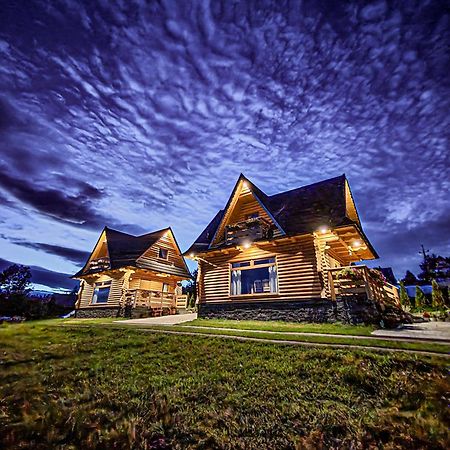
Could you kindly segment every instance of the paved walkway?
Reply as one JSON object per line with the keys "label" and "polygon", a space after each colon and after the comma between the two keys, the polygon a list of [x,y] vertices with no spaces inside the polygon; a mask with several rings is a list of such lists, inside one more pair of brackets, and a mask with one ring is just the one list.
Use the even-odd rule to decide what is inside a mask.
{"label": "paved walkway", "polygon": [[170,315],[159,317],[136,319],[114,321],[123,325],[132,325],[136,326],[143,325],[175,325],[191,321],[197,318],[197,313],[190,313],[188,314],[182,314]]}
{"label": "paved walkway", "polygon": [[350,344],[326,343],[322,343],[302,341],[297,341],[252,337],[202,333],[183,331],[160,330],[156,328],[138,328],[139,331],[153,333],[171,334],[188,336],[218,338],[242,341],[247,341],[265,343],[280,344],[296,346],[319,347],[359,350],[369,350],[381,352],[387,352],[417,354],[432,356],[437,356],[445,358],[450,358],[450,354],[441,353],[430,351],[426,351],[406,349],[356,345]]}
{"label": "paved walkway", "polygon": [[450,342],[450,322],[425,322],[423,323],[407,324],[395,329],[384,329],[376,330],[371,334],[374,336],[386,338],[408,338],[429,340],[436,341],[445,341]]}

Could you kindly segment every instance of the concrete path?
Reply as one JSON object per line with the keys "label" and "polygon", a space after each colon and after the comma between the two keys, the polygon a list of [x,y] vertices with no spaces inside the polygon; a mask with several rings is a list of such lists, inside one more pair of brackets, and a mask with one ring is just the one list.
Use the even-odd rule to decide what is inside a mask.
{"label": "concrete path", "polygon": [[450,322],[425,322],[423,323],[407,324],[395,329],[385,329],[375,330],[371,335],[387,338],[408,338],[430,340],[435,341],[445,341],[450,342]]}
{"label": "concrete path", "polygon": [[123,325],[132,325],[136,326],[143,325],[175,325],[191,321],[197,318],[197,313],[190,313],[188,314],[182,314],[170,315],[159,317],[136,319],[114,321]]}
{"label": "concrete path", "polygon": [[242,341],[249,341],[253,342],[288,345],[293,346],[322,347],[357,350],[384,352],[419,354],[424,355],[441,357],[446,359],[450,358],[450,354],[441,353],[430,351],[425,351],[408,349],[392,348],[369,346],[365,346],[349,344],[336,344],[299,341],[295,341],[263,338],[225,335],[217,334],[200,333],[185,331],[160,330],[156,328],[137,328],[139,331],[153,333],[157,333],[179,335],[191,336],[203,338],[218,338]]}

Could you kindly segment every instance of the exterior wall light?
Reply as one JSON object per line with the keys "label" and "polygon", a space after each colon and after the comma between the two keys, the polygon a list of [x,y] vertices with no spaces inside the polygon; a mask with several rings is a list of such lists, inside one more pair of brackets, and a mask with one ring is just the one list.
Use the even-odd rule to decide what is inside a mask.
{"label": "exterior wall light", "polygon": [[330,232],[330,231],[329,227],[325,226],[321,226],[320,228],[319,226],[318,232],[322,234],[326,234]]}

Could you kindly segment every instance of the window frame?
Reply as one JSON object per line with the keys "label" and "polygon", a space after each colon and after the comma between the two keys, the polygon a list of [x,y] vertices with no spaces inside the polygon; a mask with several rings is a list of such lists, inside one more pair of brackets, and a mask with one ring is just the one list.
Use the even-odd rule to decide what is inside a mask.
{"label": "window frame", "polygon": [[[111,291],[112,284],[112,280],[108,280],[101,282],[97,282],[94,284],[94,288],[93,290],[90,304],[93,305],[103,305],[108,304]],[[108,295],[106,301],[98,302],[97,299],[96,290],[104,289],[108,287]]]}
{"label": "window frame", "polygon": [[[277,258],[274,254],[272,256],[234,261],[229,263],[229,298],[245,298],[257,296],[257,297],[278,296],[280,295],[279,289],[278,268],[278,263]],[[250,294],[231,294],[232,286],[232,272],[239,270],[248,270],[272,267],[275,266],[276,272],[276,291],[274,292],[248,293]],[[254,261],[263,260],[267,259],[272,259],[275,261],[273,263],[261,264],[254,264]],[[245,262],[249,262],[250,264],[246,266],[232,268],[233,263],[242,263]]]}
{"label": "window frame", "polygon": [[[169,250],[161,247],[158,247],[158,259],[165,260],[163,261],[168,261],[169,259]],[[161,252],[166,252],[166,257],[161,256]]]}

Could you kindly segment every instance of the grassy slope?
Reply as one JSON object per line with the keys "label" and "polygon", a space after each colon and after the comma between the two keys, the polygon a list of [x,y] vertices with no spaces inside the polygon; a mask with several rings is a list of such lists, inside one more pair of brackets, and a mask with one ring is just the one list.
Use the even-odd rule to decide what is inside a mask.
{"label": "grassy slope", "polygon": [[324,333],[350,335],[369,335],[377,328],[373,326],[357,326],[338,324],[302,323],[298,323],[275,321],[259,321],[245,320],[241,321],[217,319],[197,319],[190,322],[185,323],[186,326],[197,326],[218,327],[251,330],[278,331],[283,332],[295,332]]}
{"label": "grassy slope", "polygon": [[41,323],[0,327],[0,447],[45,449],[57,446],[91,448],[162,448],[169,445],[175,448],[290,448],[346,447],[359,442],[365,447],[377,443],[389,443],[389,448],[401,447],[448,448],[450,439],[445,423],[449,420],[447,407],[449,384],[445,377],[445,363],[442,359],[399,354],[383,354],[269,345],[185,336],[156,335],[123,328],[93,327],[56,327]]}

